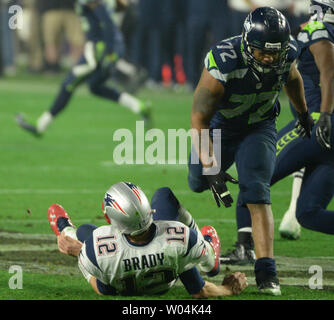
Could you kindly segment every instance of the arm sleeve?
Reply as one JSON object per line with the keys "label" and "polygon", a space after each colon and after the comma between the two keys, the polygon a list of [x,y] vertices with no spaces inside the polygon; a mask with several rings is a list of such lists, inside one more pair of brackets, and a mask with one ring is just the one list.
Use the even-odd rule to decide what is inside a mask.
{"label": "arm sleeve", "polygon": [[117,291],[116,290],[113,286],[107,285],[100,281],[101,280],[96,279],[97,289],[98,287],[99,292],[103,294],[104,295],[117,295]]}
{"label": "arm sleeve", "polygon": [[207,54],[205,58],[204,63],[205,67],[208,71],[215,79],[219,81],[224,85],[226,84],[227,80],[226,75],[222,73],[219,69],[217,64],[216,59],[214,52],[214,49],[211,49]]}
{"label": "arm sleeve", "polygon": [[181,274],[180,275],[180,279],[189,294],[194,294],[199,292],[204,286],[205,282],[201,276],[197,268],[193,267],[192,269],[186,271]]}

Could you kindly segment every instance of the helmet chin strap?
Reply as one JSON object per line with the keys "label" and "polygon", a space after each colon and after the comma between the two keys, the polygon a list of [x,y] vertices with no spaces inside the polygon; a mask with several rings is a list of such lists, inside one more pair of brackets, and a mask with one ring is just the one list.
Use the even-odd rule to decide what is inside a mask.
{"label": "helmet chin strap", "polygon": [[248,48],[247,50],[249,55],[253,57],[252,58],[255,62],[256,63],[250,61],[250,59],[245,52],[245,50],[242,51],[242,54],[244,58],[252,72],[257,82],[262,82],[264,77],[274,71],[274,69],[269,66],[267,68],[264,66],[262,66],[258,63],[257,63],[255,58],[254,58]]}

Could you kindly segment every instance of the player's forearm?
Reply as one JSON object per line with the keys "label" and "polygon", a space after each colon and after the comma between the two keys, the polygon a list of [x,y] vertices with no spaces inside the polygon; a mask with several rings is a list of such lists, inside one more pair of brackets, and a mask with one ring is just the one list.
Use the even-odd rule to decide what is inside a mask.
{"label": "player's forearm", "polygon": [[303,80],[296,66],[296,62],[294,62],[291,66],[289,77],[287,82],[284,87],[284,89],[292,104],[298,113],[301,114],[307,112],[308,110],[306,103],[304,88]]}
{"label": "player's forearm", "polygon": [[320,80],[321,86],[321,94],[322,100],[320,110],[321,112],[325,112],[332,113],[334,109],[334,70],[332,69],[326,69],[326,71],[322,73],[321,74]]}
{"label": "player's forearm", "polygon": [[209,126],[204,122],[203,122],[197,118],[192,120],[192,144],[204,167],[211,167],[217,162],[212,159],[213,153],[213,144],[210,136],[209,135]]}
{"label": "player's forearm", "polygon": [[89,282],[93,289],[98,295],[102,295],[102,294],[99,290],[97,286],[97,281],[95,277],[91,276],[91,279],[90,277]]}
{"label": "player's forearm", "polygon": [[203,288],[197,293],[192,295],[193,298],[202,299],[225,296],[233,295],[233,291],[226,286],[220,285],[218,286],[213,283],[206,281],[205,280],[205,284]]}
{"label": "player's forearm", "polygon": [[210,121],[214,114],[216,110],[214,106],[214,100],[211,95],[210,91],[206,88],[197,88],[195,92],[191,116],[191,120],[192,136],[193,145],[204,167],[211,167],[217,163],[213,155],[213,145],[211,137],[209,135]]}
{"label": "player's forearm", "polygon": [[286,85],[284,89],[292,104],[298,113],[304,113],[308,111],[308,109],[306,103],[304,89],[303,82],[301,77],[297,77],[295,78],[290,80]]}

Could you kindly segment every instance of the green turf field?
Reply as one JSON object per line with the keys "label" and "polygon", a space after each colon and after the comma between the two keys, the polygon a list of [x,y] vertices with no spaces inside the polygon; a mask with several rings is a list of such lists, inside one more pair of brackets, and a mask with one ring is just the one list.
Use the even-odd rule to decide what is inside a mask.
{"label": "green turf field", "polygon": [[[129,111],[109,102],[90,95],[85,87],[81,88],[72,99],[69,107],[60,115],[42,138],[32,137],[15,125],[14,114],[22,111],[34,119],[49,106],[57,92],[62,77],[21,76],[14,78],[0,80],[1,103],[0,114],[0,178],[0,299],[12,300],[23,299],[64,299],[68,300],[105,299],[116,299],[107,297],[98,297],[80,275],[74,258],[65,256],[57,252],[56,241],[47,221],[47,209],[54,202],[62,204],[75,224],[90,223],[102,226],[105,222],[100,209],[103,196],[109,186],[122,180],[127,180],[140,185],[150,198],[157,187],[170,186],[182,203],[193,215],[199,225],[210,224],[215,226],[221,238],[223,252],[232,246],[236,240],[235,205],[230,208],[217,208],[210,193],[195,194],[190,191],[187,184],[187,168],[186,164],[130,165],[116,165],[113,160],[113,150],[120,143],[112,140],[116,129],[125,128],[134,131],[138,118]],[[305,299],[334,299],[334,254],[332,237],[303,229],[301,239],[294,241],[281,239],[278,232],[279,222],[289,204],[292,178],[288,177],[272,188],[272,198],[275,221],[275,250],[278,272],[282,287],[282,296],[275,298],[259,295],[255,286],[252,267],[223,267],[221,274],[212,280],[218,283],[228,270],[242,270],[248,275],[250,286],[239,296],[228,299],[282,299],[286,300]],[[192,95],[188,93],[141,90],[138,95],[143,99],[151,101],[154,111],[154,125],[167,134],[168,129],[189,129]],[[323,274],[323,289],[309,289],[309,280],[313,274],[309,273],[309,268],[315,265],[321,266]],[[21,266],[23,273],[22,289],[11,289],[9,285],[14,273],[10,273],[11,266]],[[190,298],[179,284],[159,299],[173,300]],[[278,129],[291,118],[286,98],[282,95],[282,112],[278,121]],[[237,198],[237,187],[230,185],[233,198]],[[235,175],[235,170],[231,168],[230,173]],[[145,297],[144,299],[156,299],[156,297]],[[329,207],[334,210],[334,201]],[[166,160],[168,154],[166,146]]]}

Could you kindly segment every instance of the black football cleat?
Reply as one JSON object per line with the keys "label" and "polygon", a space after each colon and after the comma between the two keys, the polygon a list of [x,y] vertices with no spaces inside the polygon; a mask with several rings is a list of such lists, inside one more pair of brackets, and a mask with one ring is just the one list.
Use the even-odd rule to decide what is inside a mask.
{"label": "black football cleat", "polygon": [[32,134],[36,137],[40,137],[42,136],[37,130],[36,126],[33,125],[27,122],[22,114],[17,114],[16,117],[16,121],[19,126],[26,131]]}
{"label": "black football cleat", "polygon": [[278,277],[273,277],[272,279],[268,280],[258,283],[257,284],[259,292],[264,294],[276,296],[280,296],[281,294],[280,286],[279,284],[279,280],[276,278]]}
{"label": "black football cleat", "polygon": [[245,247],[246,246],[242,244],[237,242],[235,244],[235,249],[231,250],[230,250],[225,254],[220,256],[220,263],[222,264],[237,265],[241,265],[254,264],[256,259],[255,253],[253,249]]}

